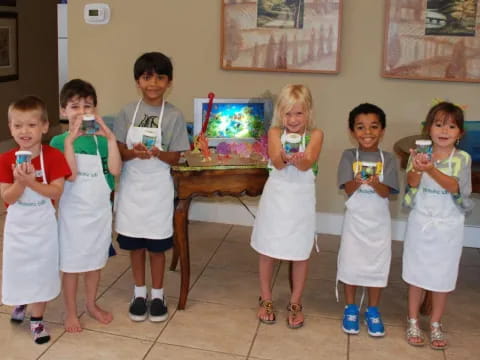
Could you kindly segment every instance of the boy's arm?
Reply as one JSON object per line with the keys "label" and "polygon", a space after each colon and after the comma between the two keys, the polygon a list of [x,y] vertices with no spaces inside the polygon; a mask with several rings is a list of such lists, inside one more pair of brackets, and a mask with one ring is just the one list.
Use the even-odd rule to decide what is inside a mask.
{"label": "boy's arm", "polygon": [[67,180],[72,182],[76,179],[78,172],[75,155],[74,147],[74,143],[77,138],[82,135],[81,128],[82,118],[81,114],[72,120],[69,125],[69,132],[64,141],[64,155],[72,173],[70,177],[67,178]]}
{"label": "boy's arm", "polygon": [[176,151],[162,151],[157,148],[158,147],[153,147],[151,151],[152,156],[153,156],[170,165],[177,165],[180,158],[180,153],[182,152]]}
{"label": "boy's arm", "polygon": [[273,166],[279,170],[285,168],[287,165],[287,158],[285,152],[281,143],[281,136],[282,130],[277,127],[271,127],[268,132],[268,154]]}
{"label": "boy's arm", "polygon": [[350,197],[362,184],[362,183],[358,173],[357,175],[353,180],[349,181],[344,184],[344,190],[348,197],[349,196]]}
{"label": "boy's arm", "polygon": [[112,131],[108,127],[100,116],[96,115],[96,121],[101,129],[96,133],[103,136],[107,139],[108,153],[108,169],[110,173],[114,176],[120,175],[122,165],[122,161],[121,157],[117,143],[116,137]]}
{"label": "boy's arm", "polygon": [[381,183],[380,184],[379,178],[377,175],[373,175],[375,176],[372,176],[367,180],[364,183],[369,185],[374,189],[377,194],[383,198],[384,198],[388,197],[391,191],[389,186],[385,184]]}
{"label": "boy's arm", "polygon": [[323,132],[319,129],[314,129],[311,134],[310,142],[301,157],[296,158],[295,156],[291,159],[290,163],[302,171],[306,171],[310,169],[318,159],[323,143],[324,136]]}
{"label": "boy's arm", "polygon": [[44,196],[56,201],[58,201],[63,191],[64,184],[65,178],[59,178],[52,181],[48,184],[40,183],[35,180],[28,185],[32,190]]}
{"label": "boy's arm", "polygon": [[0,183],[0,191],[1,197],[3,201],[10,205],[15,203],[21,196],[25,190],[25,186],[21,184],[17,181],[15,179],[14,183]]}
{"label": "boy's arm", "polygon": [[60,178],[53,181],[49,184],[44,184],[36,181],[35,174],[35,170],[32,164],[28,163],[17,166],[13,169],[14,177],[14,184],[8,184],[2,183],[1,191],[3,200],[10,204],[15,203],[23,193],[24,189],[27,187],[40,194],[51,199],[55,200],[59,199],[63,191],[64,178]]}

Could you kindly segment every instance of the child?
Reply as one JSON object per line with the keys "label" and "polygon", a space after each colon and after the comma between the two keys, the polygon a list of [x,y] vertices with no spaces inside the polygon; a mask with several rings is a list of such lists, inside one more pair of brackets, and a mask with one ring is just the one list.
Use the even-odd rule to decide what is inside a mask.
{"label": "child", "polygon": [[[275,259],[292,261],[292,292],[288,309],[287,326],[294,329],[302,327],[304,323],[301,300],[308,269],[308,260],[313,246],[316,229],[316,210],[315,179],[317,164],[323,141],[323,131],[314,128],[312,96],[308,88],[302,85],[288,85],[282,89],[275,107],[273,123],[268,134],[268,153],[272,167],[260,201],[251,239],[251,245],[259,254],[259,269],[260,291],[258,317],[261,322],[271,324],[276,321],[272,300],[271,282]],[[287,135],[296,134],[301,140],[299,151],[295,153],[286,152],[285,148]]]}
{"label": "child", "polygon": [[424,337],[418,325],[419,310],[425,290],[432,291],[432,302],[430,346],[434,349],[445,349],[447,345],[446,337],[442,330],[440,322],[446,306],[447,294],[455,289],[463,243],[463,232],[465,212],[472,209],[472,202],[469,198],[471,191],[471,158],[466,152],[456,149],[455,145],[464,132],[464,118],[462,109],[452,103],[441,102],[430,109],[424,127],[424,134],[431,138],[433,145],[431,157],[412,151],[407,168],[407,192],[403,202],[412,209],[409,215],[404,246],[402,277],[409,285],[407,342],[415,346],[424,345]]}
{"label": "child", "polygon": [[95,114],[97,102],[96,92],[91,84],[79,79],[75,79],[66,83],[61,90],[60,97],[61,114],[69,120],[69,131],[52,138],[51,145],[63,151],[72,171],[72,175],[65,184],[65,191],[59,204],[60,269],[63,273],[63,289],[66,312],[64,325],[67,332],[81,332],[82,328],[76,312],[76,303],[78,279],[80,272],[84,275],[86,294],[86,308],[89,314],[101,323],[106,324],[112,322],[112,315],[99,307],[96,303],[96,299],[101,270],[106,264],[111,241],[112,221],[110,194],[114,186],[114,177],[120,173],[121,161],[114,135],[99,116],[94,117],[100,129],[93,135],[85,135],[81,129],[83,114]]}
{"label": "child", "polygon": [[[57,222],[52,200],[58,200],[62,194],[65,178],[72,174],[62,153],[46,145],[41,145],[42,134],[46,134],[49,126],[46,107],[43,101],[34,96],[28,96],[10,104],[8,111],[8,123],[12,136],[19,147],[0,155],[0,186],[1,196],[8,206],[4,229],[2,287],[2,302],[7,305],[16,305],[11,318],[12,322],[22,322],[25,316],[26,304],[31,304],[31,313],[30,326],[35,343],[40,344],[50,341],[50,337],[42,322],[47,302],[57,297],[60,292],[60,280],[58,264],[58,243]],[[16,157],[14,153],[19,150],[31,151],[31,161],[16,165]]]}
{"label": "child", "polygon": [[[365,103],[357,106],[350,112],[348,121],[351,135],[358,142],[358,148],[344,150],[338,169],[338,186],[344,190],[348,197],[338,258],[337,281],[343,282],[346,303],[342,325],[343,331],[348,334],[358,334],[360,330],[359,317],[359,308],[355,303],[355,293],[358,286],[366,287],[368,291],[368,305],[365,316],[369,336],[384,336],[384,327],[378,308],[382,288],[387,286],[391,256],[391,222],[388,197],[390,193],[398,193],[398,181],[395,161],[393,155],[378,148],[386,126],[386,116],[382,109],[373,104]],[[362,171],[362,165],[366,166],[370,161],[375,168],[373,174],[367,178],[366,171]]]}
{"label": "child", "polygon": [[[129,309],[129,316],[134,321],[144,321],[147,317],[154,322],[164,321],[169,317],[163,287],[165,261],[165,251],[173,247],[173,221],[174,189],[169,167],[179,162],[180,152],[190,149],[184,118],[180,111],[173,105],[165,101],[165,94],[172,83],[173,68],[170,59],[160,52],[149,52],[139,57],[134,64],[134,77],[143,97],[137,102],[127,105],[119,114],[114,127],[124,165],[120,179],[119,188],[116,198],[116,207],[115,230],[117,231],[120,248],[130,251],[132,270],[135,285],[134,294]],[[147,302],[147,292],[145,280],[146,250],[149,254],[152,282],[150,302]],[[143,134],[153,132],[156,136],[154,147],[147,148],[142,142]]]}

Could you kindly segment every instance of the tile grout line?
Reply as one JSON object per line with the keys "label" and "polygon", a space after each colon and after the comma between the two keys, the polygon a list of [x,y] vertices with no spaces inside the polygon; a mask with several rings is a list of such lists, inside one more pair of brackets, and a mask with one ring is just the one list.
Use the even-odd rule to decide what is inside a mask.
{"label": "tile grout line", "polygon": [[[205,265],[200,272],[198,276],[192,284],[188,287],[188,291],[187,296],[190,291],[204,272],[211,260],[218,250],[220,246],[221,246],[225,239],[231,231],[234,225],[231,225],[229,229],[223,238],[213,252],[213,253],[208,260]],[[152,344],[142,358],[144,360],[149,354],[155,345],[158,341],[158,340],[163,333],[167,327],[169,323],[177,312],[179,308],[175,308],[175,309],[172,315],[168,317],[167,321],[165,325],[161,330],[155,339]]]}
{"label": "tile grout line", "polygon": [[[257,326],[252,340],[247,353],[246,358],[247,360],[250,358],[253,347],[257,338],[259,329],[261,324],[259,320],[257,318]],[[276,284],[282,263],[282,261],[279,261],[279,265],[278,265],[276,270],[273,276],[272,287],[272,292],[275,285]]]}
{"label": "tile grout line", "polygon": [[224,242],[226,238],[231,232],[233,228],[236,225],[230,225],[229,229],[223,237],[222,239],[214,250],[212,254],[208,259],[198,276],[191,284],[188,289],[191,290],[199,280],[200,278],[204,273],[213,258],[217,253],[219,248],[221,247]]}

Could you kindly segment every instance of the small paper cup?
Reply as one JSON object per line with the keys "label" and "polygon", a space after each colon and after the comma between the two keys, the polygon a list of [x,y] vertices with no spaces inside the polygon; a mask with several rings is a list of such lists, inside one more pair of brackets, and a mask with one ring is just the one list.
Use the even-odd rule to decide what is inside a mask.
{"label": "small paper cup", "polygon": [[374,162],[362,162],[362,164],[361,175],[362,179],[366,180],[372,176],[376,174],[376,170],[377,164]]}
{"label": "small paper cup", "polygon": [[95,116],[90,114],[87,114],[83,116],[82,125],[82,130],[88,135],[94,135],[97,130],[96,122],[95,120]]}
{"label": "small paper cup", "polygon": [[300,148],[301,140],[302,139],[301,135],[294,133],[290,133],[285,136],[285,143],[284,148],[286,153],[295,153],[299,152]]}
{"label": "small paper cup", "polygon": [[30,151],[23,150],[15,152],[16,160],[16,164],[17,166],[23,163],[30,163],[31,161],[32,154]]}
{"label": "small paper cup", "polygon": [[155,146],[157,137],[156,135],[156,131],[146,130],[148,131],[145,131],[142,137],[142,142],[145,146],[149,150]]}

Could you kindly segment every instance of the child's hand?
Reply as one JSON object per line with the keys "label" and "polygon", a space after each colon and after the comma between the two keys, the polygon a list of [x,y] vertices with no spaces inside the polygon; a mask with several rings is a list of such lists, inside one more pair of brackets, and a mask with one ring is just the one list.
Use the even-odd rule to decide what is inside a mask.
{"label": "child's hand", "polygon": [[116,141],[116,137],[110,129],[105,123],[102,118],[97,114],[95,114],[95,120],[99,127],[99,128],[95,133],[95,135],[99,135],[104,136],[108,139],[106,140],[112,140]]}
{"label": "child's hand", "polygon": [[158,158],[161,152],[162,151],[155,146],[153,146],[149,151],[150,155],[153,157]]}
{"label": "child's hand", "polygon": [[143,144],[142,143],[138,143],[133,146],[133,148],[134,156],[141,159],[149,159],[151,158],[151,154],[147,147]]}
{"label": "child's hand", "polygon": [[365,181],[362,176],[360,172],[359,172],[355,175],[354,180],[354,182],[358,184],[364,184],[365,182]]}
{"label": "child's hand", "polygon": [[83,115],[79,114],[74,117],[74,118],[70,120],[69,127],[69,133],[66,138],[66,141],[70,141],[73,144],[74,140],[83,135],[84,135],[84,133],[81,128],[82,128]]}
{"label": "child's hand", "polygon": [[24,163],[17,166],[13,165],[13,171],[14,179],[19,183],[24,186],[28,186],[34,182],[36,181],[35,176],[35,170],[32,164],[30,163]]}
{"label": "child's hand", "polygon": [[362,183],[364,183],[371,186],[376,185],[380,183],[378,175],[373,175],[371,176]]}
{"label": "child's hand", "polygon": [[284,164],[289,164],[290,158],[290,156],[286,153],[284,149],[282,148],[280,155],[281,156],[281,160],[282,160]]}
{"label": "child's hand", "polygon": [[427,171],[433,168],[433,163],[431,159],[428,155],[419,153],[421,154],[415,154],[415,156],[413,159],[413,165],[414,169],[421,172],[423,171]]}
{"label": "child's hand", "polygon": [[295,153],[290,156],[289,163],[295,166],[297,165],[299,161],[300,161],[305,157],[304,152],[299,152]]}

